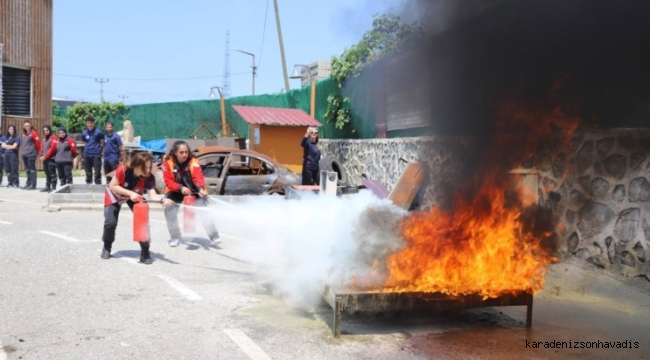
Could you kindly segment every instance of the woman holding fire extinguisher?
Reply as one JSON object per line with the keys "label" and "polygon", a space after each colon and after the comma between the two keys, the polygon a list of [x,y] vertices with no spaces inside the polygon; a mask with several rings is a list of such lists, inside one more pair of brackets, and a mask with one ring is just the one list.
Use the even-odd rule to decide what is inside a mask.
{"label": "woman holding fire extinguisher", "polygon": [[[149,201],[155,201],[159,202],[164,206],[168,206],[173,205],[171,201],[159,196],[155,191],[155,179],[151,172],[152,168],[153,158],[150,154],[144,153],[138,153],[131,160],[128,167],[121,163],[111,174],[112,179],[105,189],[104,212],[105,219],[102,239],[104,243],[104,247],[101,255],[101,259],[109,259],[111,250],[115,237],[115,232],[121,207],[125,201],[133,212],[135,203],[144,202],[144,193],[147,192],[149,196]],[[145,264],[151,264],[152,262],[149,251],[150,239],[135,239],[133,240],[139,242],[141,249],[140,261]],[[138,221],[134,215],[134,223]],[[134,224],[148,226],[148,224]]]}
{"label": "woman holding fire extinguisher", "polygon": [[[204,207],[207,205],[206,198],[208,194],[205,188],[205,179],[198,161],[190,151],[188,144],[184,141],[176,141],[165,158],[162,166],[163,176],[165,184],[165,196],[176,204],[188,203],[198,207]],[[169,245],[173,248],[181,244],[181,234],[178,223],[178,218],[179,206],[169,206],[165,208],[165,215],[168,228],[171,238]],[[198,214],[208,234],[211,245],[217,245],[222,242],[219,240],[219,234],[214,223],[206,213],[202,212]],[[185,220],[187,223],[187,214]]]}

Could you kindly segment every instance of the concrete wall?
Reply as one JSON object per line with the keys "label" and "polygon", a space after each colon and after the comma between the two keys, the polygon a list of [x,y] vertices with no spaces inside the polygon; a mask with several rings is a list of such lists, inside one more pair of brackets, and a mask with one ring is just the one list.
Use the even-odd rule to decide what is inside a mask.
{"label": "concrete wall", "polygon": [[[521,167],[539,173],[539,202],[551,208],[560,225],[558,229],[560,252],[569,256],[574,256],[606,269],[629,276],[645,276],[650,278],[650,129],[612,129],[587,131],[572,134],[569,148],[563,146],[562,135],[543,143],[533,158],[522,159]],[[451,191],[468,176],[476,146],[471,138],[432,137],[362,140],[322,140],[323,155],[336,157],[345,169],[352,185],[360,185],[360,173],[366,173],[370,178],[379,180],[390,190],[405,167],[398,157],[424,162],[429,167],[431,175],[419,195],[419,207],[442,206],[448,201]]]}

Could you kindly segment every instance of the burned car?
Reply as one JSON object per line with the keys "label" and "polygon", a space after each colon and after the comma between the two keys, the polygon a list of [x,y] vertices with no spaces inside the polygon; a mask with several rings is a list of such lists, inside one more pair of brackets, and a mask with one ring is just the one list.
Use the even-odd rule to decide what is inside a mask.
{"label": "burned car", "polygon": [[[206,187],[210,195],[243,195],[284,194],[286,186],[301,185],[301,176],[296,174],[270,157],[251,150],[246,150],[217,146],[198,147],[194,154],[201,166],[206,182]],[[165,187],[161,169],[157,169],[155,173],[157,191],[163,193]]]}

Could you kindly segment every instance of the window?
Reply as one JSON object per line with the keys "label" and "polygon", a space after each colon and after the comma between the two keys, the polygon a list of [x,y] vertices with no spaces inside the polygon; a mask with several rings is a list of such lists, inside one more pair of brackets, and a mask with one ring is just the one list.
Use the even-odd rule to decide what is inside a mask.
{"label": "window", "polygon": [[243,155],[232,155],[230,165],[228,171],[228,175],[266,175],[274,173],[274,168],[272,165],[261,159],[256,158]]}
{"label": "window", "polygon": [[208,155],[198,159],[200,164],[202,167],[202,172],[206,178],[219,178],[222,170],[225,163],[226,155]]}
{"label": "window", "polygon": [[14,116],[31,117],[31,71],[14,67],[2,66],[2,109],[3,115]]}

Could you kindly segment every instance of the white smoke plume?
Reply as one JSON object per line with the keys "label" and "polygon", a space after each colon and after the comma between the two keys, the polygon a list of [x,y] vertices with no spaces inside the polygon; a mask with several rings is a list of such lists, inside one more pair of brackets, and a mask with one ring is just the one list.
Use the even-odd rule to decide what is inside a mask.
{"label": "white smoke plume", "polygon": [[373,276],[373,261],[378,258],[380,263],[389,254],[401,248],[404,244],[399,234],[397,222],[407,213],[387,199],[380,200],[367,189],[348,197],[320,196],[310,192],[302,195],[300,199],[287,200],[279,196],[249,197],[244,202],[230,203],[212,201],[210,216],[214,216],[219,231],[237,238],[236,256],[253,264],[263,281],[271,282],[279,293],[292,303],[304,306],[312,306],[318,304],[324,285],[335,287],[351,287],[353,277],[367,279]]}

